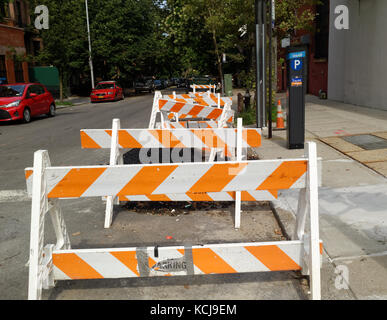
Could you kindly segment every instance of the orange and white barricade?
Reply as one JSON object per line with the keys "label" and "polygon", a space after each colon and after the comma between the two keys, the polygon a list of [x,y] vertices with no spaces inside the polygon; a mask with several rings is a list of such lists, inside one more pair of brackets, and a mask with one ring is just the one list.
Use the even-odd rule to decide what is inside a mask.
{"label": "orange and white barricade", "polygon": [[[311,295],[313,299],[320,299],[320,268],[322,248],[319,238],[318,199],[318,176],[316,150],[316,144],[309,141],[305,158],[297,159],[258,160],[208,163],[150,164],[131,165],[51,167],[48,152],[43,150],[34,153],[34,167],[25,171],[33,174],[32,187],[31,226],[28,299],[41,299],[42,289],[52,288],[57,280],[96,279],[214,274],[299,270],[310,276]],[[166,195],[174,195],[225,193],[233,193],[291,189],[301,189],[294,238],[290,241],[191,245],[167,247],[156,246],[94,249],[72,249],[65,223],[59,205],[59,199],[109,196],[114,197],[141,196],[162,197]],[[46,213],[50,213],[58,243],[44,246],[44,220]],[[238,140],[243,138],[239,130]],[[310,228],[304,228],[307,220]]]}
{"label": "orange and white barricade", "polygon": [[216,85],[205,85],[191,84],[193,85],[189,85],[191,86],[189,87],[193,89],[193,93],[196,93],[196,90],[199,89],[208,89],[208,90],[210,93],[212,89],[214,94],[216,91]]}
{"label": "orange and white barricade", "polygon": [[176,95],[176,91],[171,95],[167,95],[163,96],[163,99],[175,100],[175,101],[201,105],[206,106],[211,106],[220,108],[228,104],[232,105],[232,97],[221,97],[219,93],[215,94],[208,92],[201,94],[195,93],[197,94],[188,94]]}
{"label": "orange and white barricade", "polygon": [[167,99],[163,99],[161,94],[158,90],[155,94],[152,109],[149,127],[151,129],[155,129],[157,113],[161,115],[161,124],[162,128],[169,128],[170,120],[174,118],[177,122],[181,119],[203,118],[219,122],[219,127],[225,127],[227,123],[232,123],[234,120],[234,112],[231,108],[231,104],[227,104],[222,108],[216,108],[190,103],[183,102]]}
{"label": "orange and white barricade", "polygon": [[[173,149],[172,155],[168,154],[168,158],[163,160],[163,162],[171,162],[170,156],[175,156],[172,162],[180,162],[184,161],[184,149],[191,155],[189,149],[192,148],[211,152],[207,161],[213,161],[220,149],[225,156],[235,160],[238,149],[243,150],[250,148],[259,147],[261,144],[261,130],[254,128],[243,129],[240,121],[240,129],[230,128],[222,128],[188,129],[184,128],[174,129],[120,129],[120,119],[113,119],[113,130],[95,129],[80,130],[82,148],[89,149],[110,149],[110,165],[123,164],[123,152],[127,149],[140,149],[140,159],[143,154],[143,162],[150,162],[147,153],[149,149],[153,149],[168,148]],[[223,192],[219,194],[183,195],[163,195],[163,201],[238,201],[239,196],[232,193]],[[119,205],[119,201],[162,201],[160,197],[153,197],[145,196],[137,197],[123,196],[119,198],[107,197],[105,220],[105,228],[111,227],[113,212],[113,204]],[[277,198],[277,192],[273,190],[268,191],[244,192],[241,196],[243,201],[257,201],[269,198],[273,200]],[[240,217],[240,201],[235,205],[236,211],[236,217]],[[202,153],[196,153],[194,161],[202,162]],[[238,132],[241,132],[242,140],[238,142]],[[236,228],[239,228],[239,218],[236,218]],[[179,152],[183,150],[183,157],[181,157]]]}

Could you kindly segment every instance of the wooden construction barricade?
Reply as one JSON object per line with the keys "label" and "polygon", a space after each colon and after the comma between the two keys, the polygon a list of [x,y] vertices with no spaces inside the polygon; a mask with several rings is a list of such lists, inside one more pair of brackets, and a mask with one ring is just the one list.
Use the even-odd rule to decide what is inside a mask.
{"label": "wooden construction barricade", "polygon": [[[52,288],[57,280],[95,279],[213,274],[297,270],[309,275],[312,299],[320,299],[320,268],[322,248],[319,238],[318,201],[318,180],[316,144],[308,141],[306,157],[301,159],[288,159],[241,161],[208,163],[150,164],[104,166],[52,167],[47,151],[42,150],[34,153],[34,167],[25,171],[33,175],[32,186],[31,225],[28,299],[41,299],[42,289]],[[198,246],[184,246],[162,247],[157,246],[97,249],[72,249],[66,227],[59,205],[59,199],[109,196],[113,197],[176,194],[198,194],[207,193],[294,189],[301,189],[294,238],[289,241],[216,244],[205,244]],[[50,213],[58,243],[44,245],[44,217]],[[304,227],[309,217],[309,228]]]}
{"label": "wooden construction barricade", "polygon": [[211,106],[220,108],[228,104],[232,105],[232,97],[221,97],[219,93],[215,95],[215,94],[208,92],[201,94],[197,93],[195,94],[186,94],[176,95],[176,91],[171,95],[164,95],[163,98],[164,99],[174,100],[178,102],[182,102],[201,105],[206,106]]}
{"label": "wooden construction barricade", "polygon": [[212,89],[214,94],[216,91],[216,85],[205,85],[191,84],[193,85],[189,85],[191,86],[189,87],[193,89],[193,93],[196,93],[196,90],[199,89],[208,89],[208,90],[210,93]]}
{"label": "wooden construction barricade", "polygon": [[157,113],[161,115],[161,128],[169,128],[170,122],[174,117],[177,123],[182,119],[198,119],[202,118],[219,122],[219,127],[224,127],[228,123],[232,123],[234,120],[234,112],[231,108],[231,104],[227,104],[222,108],[217,108],[172,100],[162,98],[161,92],[157,91],[155,93],[149,126],[150,129],[155,129]]}
{"label": "wooden construction barricade", "polygon": [[[140,158],[151,149],[166,148],[173,149],[171,154],[176,156],[175,162],[182,161],[179,154],[180,151],[189,148],[211,151],[208,161],[212,161],[219,151],[235,161],[238,151],[241,155],[239,159],[242,160],[242,150],[261,146],[261,130],[254,128],[244,129],[240,118],[238,129],[232,128],[222,128],[188,129],[184,128],[176,129],[121,129],[120,119],[113,119],[113,130],[103,129],[85,129],[80,132],[82,149],[110,149],[110,166],[123,165],[123,151],[130,149],[140,149]],[[240,211],[241,201],[275,200],[277,196],[277,190],[260,190],[258,191],[245,191],[241,193],[227,192],[192,194],[165,194],[156,196],[150,195],[142,195],[138,196],[122,195],[118,197],[106,196],[105,228],[110,228],[112,222],[114,205],[118,205],[122,201],[235,201],[235,228],[240,228]],[[27,180],[27,190],[31,193],[32,178],[31,171],[26,172]],[[201,154],[193,161],[202,162],[202,155]],[[142,163],[150,162],[145,156]],[[165,162],[171,162],[169,157]]]}

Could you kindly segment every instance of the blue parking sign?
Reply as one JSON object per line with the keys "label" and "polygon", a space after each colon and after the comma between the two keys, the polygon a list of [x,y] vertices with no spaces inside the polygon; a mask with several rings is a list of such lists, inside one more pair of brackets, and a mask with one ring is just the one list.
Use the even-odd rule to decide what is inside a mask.
{"label": "blue parking sign", "polygon": [[295,59],[291,60],[291,68],[296,71],[301,70],[303,65],[303,63],[301,59]]}

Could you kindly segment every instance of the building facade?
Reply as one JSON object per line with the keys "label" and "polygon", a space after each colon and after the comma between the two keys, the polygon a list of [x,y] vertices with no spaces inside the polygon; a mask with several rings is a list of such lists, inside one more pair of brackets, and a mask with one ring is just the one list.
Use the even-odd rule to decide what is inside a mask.
{"label": "building facade", "polygon": [[[331,0],[330,14],[332,18],[332,22],[330,26],[329,51],[328,86],[328,98],[332,100],[358,105],[387,110],[387,92],[386,88],[387,84],[387,39],[387,0]],[[347,6],[349,15],[349,28],[339,30],[335,27],[334,20],[338,16],[334,11],[338,5],[343,5]]]}
{"label": "building facade", "polygon": [[[27,54],[33,53],[37,45],[33,39],[33,35],[25,28],[30,25],[29,6],[28,1],[22,0],[15,0],[10,2],[2,8],[1,7],[3,19],[0,23],[0,82],[3,83],[28,82],[29,80],[28,64],[26,60]],[[40,42],[38,44],[40,47]]]}
{"label": "building facade", "polygon": [[[387,110],[387,90],[385,89],[387,81],[387,35],[387,0],[325,0],[317,6],[312,9],[317,13],[316,18],[310,31],[299,32],[292,36],[291,46],[301,44],[307,46],[308,60],[307,85],[307,93],[318,96],[321,91],[326,92],[328,99],[351,104]],[[286,72],[285,49],[281,47],[281,42],[278,43],[279,56],[284,63],[278,67],[277,84],[278,91],[285,91],[287,86],[286,79]],[[344,11],[338,10],[342,5],[348,8],[349,29],[336,28],[335,21],[341,17]]]}

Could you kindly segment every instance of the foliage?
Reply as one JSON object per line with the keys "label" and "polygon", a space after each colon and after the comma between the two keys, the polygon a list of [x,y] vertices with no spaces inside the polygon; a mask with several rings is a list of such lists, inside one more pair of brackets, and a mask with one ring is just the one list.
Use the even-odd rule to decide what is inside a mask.
{"label": "foliage", "polygon": [[[187,77],[209,75],[218,75],[218,81],[224,73],[231,73],[236,78],[237,84],[252,89],[254,88],[255,70],[254,54],[255,30],[254,0],[88,0],[94,73],[96,78],[118,80],[125,86],[130,86],[135,79],[148,76],[163,77]],[[40,35],[43,39],[44,48],[38,57],[33,57],[36,63],[56,66],[60,72],[62,81],[65,85],[71,77],[86,79],[90,78],[89,54],[86,21],[85,0],[30,0],[30,8],[42,4],[49,8],[50,18],[50,30],[40,30]],[[276,35],[281,36],[291,34],[298,30],[306,28],[314,18],[314,12],[305,6],[317,0],[276,0]],[[222,62],[223,52],[227,57],[227,63]],[[241,29],[246,29],[242,35]],[[300,8],[307,8],[303,12]]]}

